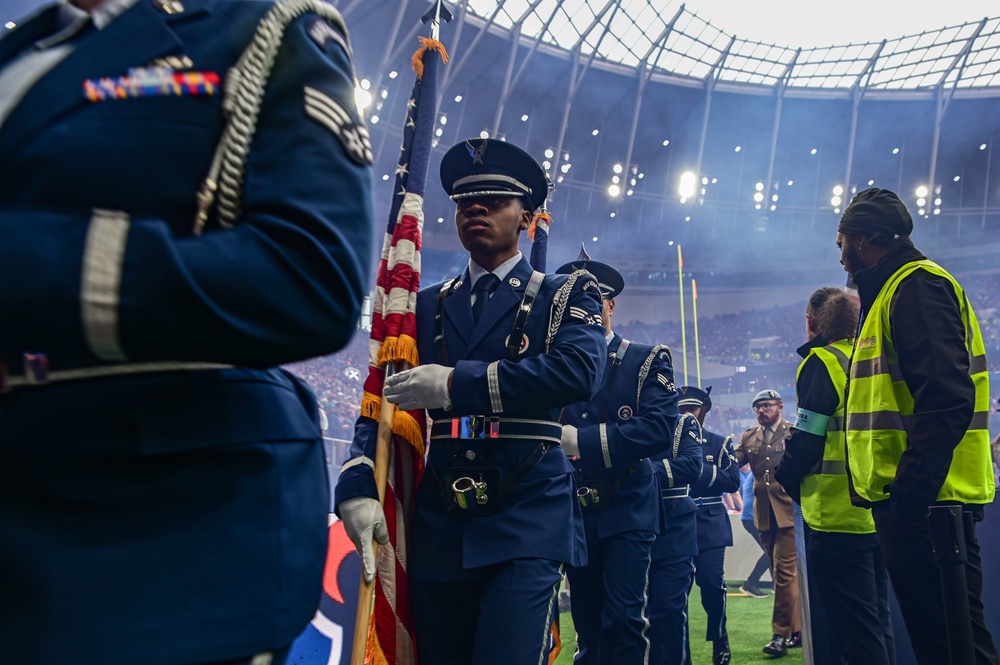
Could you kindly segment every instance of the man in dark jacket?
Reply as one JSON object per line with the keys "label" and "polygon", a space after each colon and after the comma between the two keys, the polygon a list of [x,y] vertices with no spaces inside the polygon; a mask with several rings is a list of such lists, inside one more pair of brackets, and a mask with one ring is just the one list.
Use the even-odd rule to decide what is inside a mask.
{"label": "man in dark jacket", "polygon": [[852,354],[846,405],[847,461],[855,504],[872,507],[877,536],[919,663],[928,665],[949,662],[945,604],[940,570],[935,560],[928,515],[930,506],[963,505],[967,559],[965,566],[976,664],[997,664],[1000,660],[983,618],[981,557],[974,524],[983,518],[983,505],[994,500],[995,488],[990,459],[988,429],[989,387],[985,351],[975,314],[962,287],[948,272],[922,255],[909,239],[914,223],[903,202],[891,191],[875,188],[858,193],[844,212],[836,237],[842,264],[857,284],[861,303],[860,331]]}

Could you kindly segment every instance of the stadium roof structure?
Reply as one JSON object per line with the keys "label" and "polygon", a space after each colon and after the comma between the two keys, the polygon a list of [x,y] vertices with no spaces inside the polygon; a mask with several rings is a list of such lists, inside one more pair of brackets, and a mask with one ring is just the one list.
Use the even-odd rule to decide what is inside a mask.
{"label": "stadium roof structure", "polygon": [[790,93],[821,89],[912,90],[932,91],[939,86],[953,86],[958,89],[1000,87],[1000,19],[987,19],[877,42],[806,48],[763,43],[740,38],[702,18],[674,0],[469,0],[466,10],[476,24],[519,33],[520,40],[537,40],[542,44],[571,53],[579,50],[584,57],[594,54],[601,65],[631,69],[645,67],[679,85],[699,85],[714,77],[718,85],[737,84],[787,88]]}

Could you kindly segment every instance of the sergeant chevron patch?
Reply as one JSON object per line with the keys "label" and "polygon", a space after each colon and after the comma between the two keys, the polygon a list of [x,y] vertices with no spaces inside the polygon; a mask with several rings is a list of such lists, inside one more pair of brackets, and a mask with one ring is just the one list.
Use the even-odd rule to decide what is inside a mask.
{"label": "sergeant chevron patch", "polygon": [[668,393],[674,393],[676,390],[675,384],[666,377],[660,373],[656,373],[656,377],[659,382],[667,389]]}
{"label": "sergeant chevron patch", "polygon": [[335,100],[320,90],[307,86],[304,89],[304,99],[306,115],[330,130],[340,142],[351,159],[362,165],[370,165],[373,161],[373,156],[368,129],[362,122],[356,122],[351,114],[347,111]]}

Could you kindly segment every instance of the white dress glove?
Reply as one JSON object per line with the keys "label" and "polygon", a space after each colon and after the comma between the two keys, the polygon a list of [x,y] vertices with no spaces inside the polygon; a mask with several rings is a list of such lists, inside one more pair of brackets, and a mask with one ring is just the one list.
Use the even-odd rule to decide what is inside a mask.
{"label": "white dress glove", "polygon": [[561,445],[567,457],[579,457],[580,453],[578,441],[578,431],[576,427],[571,425],[563,425],[561,437]]}
{"label": "white dress glove", "polygon": [[379,501],[369,497],[361,496],[344,500],[339,505],[339,511],[347,534],[355,546],[357,551],[362,558],[365,581],[370,584],[375,576],[375,553],[372,545],[373,537],[382,545],[388,544],[389,539],[383,507]]}
{"label": "white dress glove", "polygon": [[443,408],[450,411],[452,404],[448,388],[448,380],[454,368],[436,364],[429,364],[415,367],[389,376],[385,381],[384,394],[388,402],[395,404],[400,410],[427,409]]}

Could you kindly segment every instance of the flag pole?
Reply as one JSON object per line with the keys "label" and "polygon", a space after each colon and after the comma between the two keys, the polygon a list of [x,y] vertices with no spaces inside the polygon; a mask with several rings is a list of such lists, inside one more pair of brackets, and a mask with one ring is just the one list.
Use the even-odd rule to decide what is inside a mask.
{"label": "flag pole", "polygon": [[696,365],[696,384],[698,388],[702,388],[700,360],[700,351],[698,327],[697,301],[698,297],[696,284],[696,280],[692,279],[693,311],[694,338]]}
{"label": "flag pole", "polygon": [[[389,460],[393,444],[392,424],[396,406],[389,403],[383,395],[380,404],[380,419],[377,433],[374,475],[379,502],[384,504],[388,479]],[[368,584],[362,570],[358,599],[352,648],[351,665],[365,665],[368,636],[374,601],[375,578]],[[372,544],[376,564],[378,560],[379,543],[373,539]],[[390,376],[394,363],[390,363],[386,369],[386,377]]]}
{"label": "flag pole", "polygon": [[679,243],[677,247],[678,261],[678,269],[680,308],[681,334],[683,362],[684,385],[688,385],[688,372],[687,363],[686,340],[685,317],[683,279],[683,260],[681,247]]}

